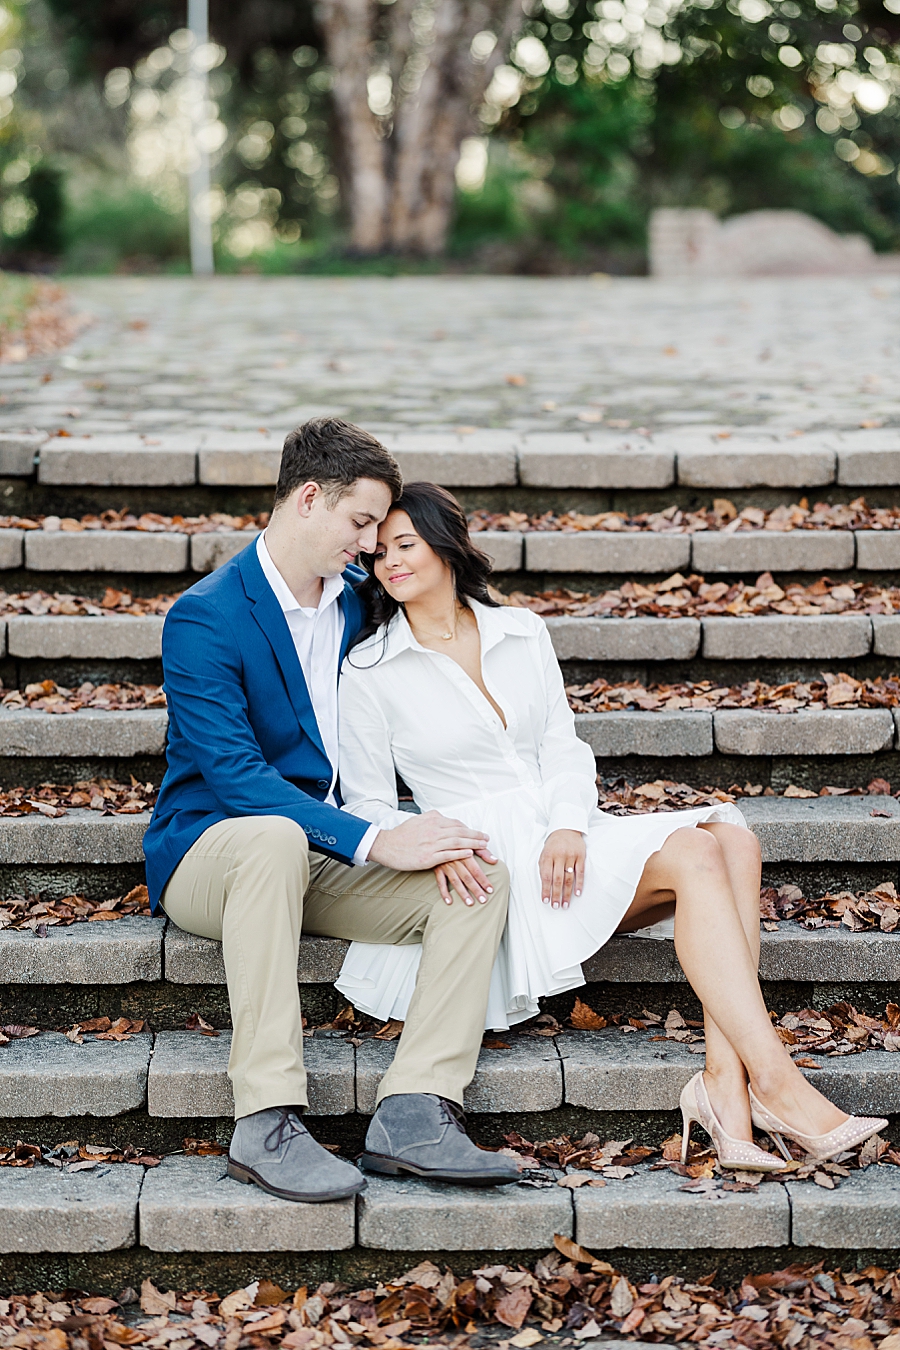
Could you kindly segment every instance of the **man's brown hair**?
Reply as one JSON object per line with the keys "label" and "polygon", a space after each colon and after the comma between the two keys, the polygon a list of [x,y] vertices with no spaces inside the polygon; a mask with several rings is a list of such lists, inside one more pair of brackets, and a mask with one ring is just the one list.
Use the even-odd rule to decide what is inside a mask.
{"label": "man's brown hair", "polygon": [[358,480],[365,478],[383,482],[390,490],[393,501],[398,498],[402,490],[402,476],[398,465],[386,448],[371,434],[345,420],[334,417],[315,417],[289,433],[285,439],[274,501],[276,507],[289,497],[292,492],[306,482],[315,482],[320,486],[332,505],[348,492]]}

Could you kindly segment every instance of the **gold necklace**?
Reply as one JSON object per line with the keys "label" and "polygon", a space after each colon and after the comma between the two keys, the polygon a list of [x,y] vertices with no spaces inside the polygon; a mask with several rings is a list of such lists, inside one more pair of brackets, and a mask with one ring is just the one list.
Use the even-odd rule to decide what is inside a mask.
{"label": "gold necklace", "polygon": [[[425,636],[431,638],[432,640],[437,639],[448,641],[454,640],[458,636],[459,624],[462,612],[462,607],[457,605],[456,616],[456,625],[452,630],[440,634],[426,633]],[[414,630],[414,637],[416,635]]]}

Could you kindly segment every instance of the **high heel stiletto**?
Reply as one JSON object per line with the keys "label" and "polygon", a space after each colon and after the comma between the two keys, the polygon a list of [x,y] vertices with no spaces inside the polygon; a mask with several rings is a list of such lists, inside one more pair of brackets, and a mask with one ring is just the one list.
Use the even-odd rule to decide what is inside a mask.
{"label": "high heel stiletto", "polygon": [[695,1121],[700,1124],[710,1137],[715,1148],[720,1165],[724,1168],[762,1172],[776,1172],[785,1170],[784,1163],[751,1142],[735,1139],[727,1134],[712,1109],[701,1070],[685,1086],[679,1098],[683,1124],[681,1163],[686,1164],[691,1126]]}
{"label": "high heel stiletto", "polygon": [[793,1140],[800,1145],[813,1160],[824,1162],[845,1151],[851,1150],[887,1126],[887,1119],[852,1116],[828,1133],[817,1136],[807,1135],[787,1125],[761,1103],[750,1087],[749,1092],[752,1123],[756,1128],[769,1134],[781,1154],[789,1162],[793,1161],[784,1141],[785,1137]]}

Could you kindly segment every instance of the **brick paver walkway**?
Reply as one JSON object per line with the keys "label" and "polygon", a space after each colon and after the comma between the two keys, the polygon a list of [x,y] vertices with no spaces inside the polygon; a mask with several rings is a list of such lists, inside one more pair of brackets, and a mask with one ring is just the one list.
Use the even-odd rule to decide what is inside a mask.
{"label": "brick paver walkway", "polygon": [[613,422],[668,429],[696,423],[752,423],[785,429],[900,421],[900,278],[815,279],[665,284],[644,279],[403,278],[387,279],[239,277],[200,282],[177,278],[80,280],[69,283],[76,307],[97,317],[68,354],[0,367],[0,428],[69,429],[73,434],[218,428],[281,430],[318,411],[335,411],[375,426],[400,423],[418,427],[505,426],[520,430],[595,429]]}

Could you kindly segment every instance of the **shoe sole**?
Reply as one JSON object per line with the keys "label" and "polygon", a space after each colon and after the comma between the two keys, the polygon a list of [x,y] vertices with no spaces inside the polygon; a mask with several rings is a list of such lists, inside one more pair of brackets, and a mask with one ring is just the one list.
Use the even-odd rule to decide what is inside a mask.
{"label": "shoe sole", "polygon": [[466,1185],[475,1187],[508,1184],[517,1180],[519,1175],[492,1175],[483,1173],[443,1172],[424,1168],[383,1155],[363,1153],[357,1161],[368,1171],[391,1176],[409,1175],[432,1181]]}
{"label": "shoe sole", "polygon": [[281,1199],[294,1202],[313,1203],[323,1203],[350,1198],[366,1188],[365,1178],[360,1178],[360,1184],[328,1192],[304,1193],[291,1191],[274,1186],[266,1181],[252,1170],[228,1158],[227,1175],[235,1180],[245,1184],[254,1184],[263,1190]]}

